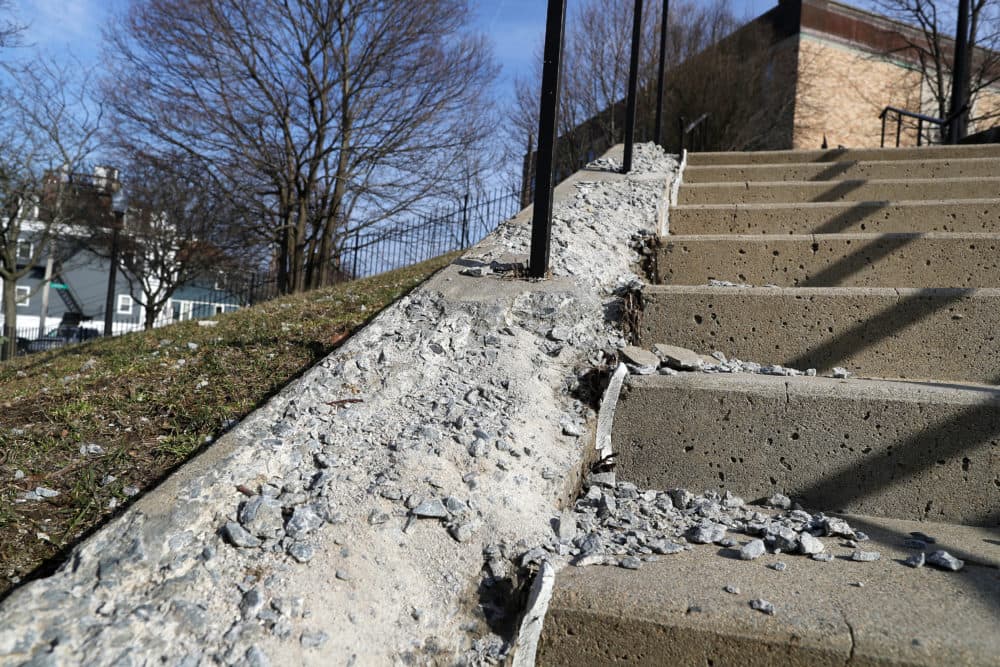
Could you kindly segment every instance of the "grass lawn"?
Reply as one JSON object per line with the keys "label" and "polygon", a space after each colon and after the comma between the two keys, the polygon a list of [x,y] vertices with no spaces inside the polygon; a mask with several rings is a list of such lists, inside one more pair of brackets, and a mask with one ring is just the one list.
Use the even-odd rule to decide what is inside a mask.
{"label": "grass lawn", "polygon": [[[126,505],[132,496],[156,484],[160,479],[337,347],[355,329],[459,255],[455,253],[379,276],[269,302],[215,318],[216,326],[202,326],[193,321],[15,359],[0,365],[0,599],[19,581],[52,571],[79,539]],[[24,502],[15,501],[39,486],[59,492],[54,497]]]}

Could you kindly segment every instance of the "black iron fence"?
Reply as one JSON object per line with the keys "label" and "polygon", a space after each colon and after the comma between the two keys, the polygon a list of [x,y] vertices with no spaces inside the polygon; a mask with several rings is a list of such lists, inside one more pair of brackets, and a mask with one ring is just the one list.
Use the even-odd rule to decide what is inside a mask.
{"label": "black iron fence", "polygon": [[[368,227],[345,236],[339,251],[339,267],[335,274],[337,281],[344,282],[368,277],[421,262],[454,251],[465,249],[477,243],[520,210],[520,193],[509,189],[499,189],[493,192],[465,196],[460,200],[406,220]],[[155,321],[155,326],[193,319],[205,319],[275,298],[280,294],[279,283],[273,272],[230,270],[179,288]],[[103,321],[89,320],[76,325],[22,326],[17,327],[17,346],[20,355],[78,343],[103,335]],[[141,316],[130,319],[117,316],[113,323],[113,336],[142,329],[144,324]]]}
{"label": "black iron fence", "polygon": [[346,238],[341,250],[341,273],[345,279],[364,278],[424,261],[446,253],[467,248],[494,231],[500,223],[516,214],[521,209],[519,193],[509,189],[500,189],[493,192],[479,195],[467,195],[461,200],[401,223],[396,222],[383,228],[373,227],[355,232]]}
{"label": "black iron fence", "polygon": [[[515,215],[521,209],[519,193],[508,189],[499,189],[493,192],[467,196],[451,204],[439,207],[428,213],[365,228],[345,235],[340,244],[333,282],[345,282],[368,277],[421,262],[454,251],[470,247],[495,230],[499,224]],[[273,299],[281,294],[279,281],[273,271],[231,271],[223,273],[210,290],[203,286],[189,305],[181,293],[173,299],[174,320],[201,319]]]}

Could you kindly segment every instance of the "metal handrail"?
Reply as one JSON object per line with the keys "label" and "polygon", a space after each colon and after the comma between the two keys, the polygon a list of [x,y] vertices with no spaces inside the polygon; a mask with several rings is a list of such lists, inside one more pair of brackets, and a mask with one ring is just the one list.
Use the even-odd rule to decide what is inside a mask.
{"label": "metal handrail", "polygon": [[[913,118],[917,120],[917,147],[923,146],[923,129],[924,123],[938,125],[941,132],[943,132],[946,125],[950,123],[952,119],[942,119],[911,111],[892,106],[886,106],[879,115],[882,122],[881,139],[880,146],[884,148],[885,144],[885,134],[887,118],[889,113],[895,113],[897,118],[896,129],[896,148],[900,146],[901,129],[903,117]],[[930,137],[928,137],[928,145],[930,142]]]}
{"label": "metal handrail", "polygon": [[[685,116],[679,116],[680,150],[681,154],[687,148],[691,147],[693,149],[696,141],[700,149],[704,147],[708,126],[709,112],[705,112],[689,124],[685,125]],[[687,142],[688,137],[692,137],[691,144]]]}

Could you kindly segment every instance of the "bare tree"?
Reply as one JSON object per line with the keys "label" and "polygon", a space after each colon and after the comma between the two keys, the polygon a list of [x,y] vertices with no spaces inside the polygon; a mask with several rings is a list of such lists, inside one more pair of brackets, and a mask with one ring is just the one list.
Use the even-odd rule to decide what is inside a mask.
{"label": "bare tree", "polygon": [[327,283],[338,269],[340,254],[349,235],[366,226],[378,224],[445,190],[462,174],[454,167],[486,138],[491,128],[487,89],[497,70],[486,42],[468,30],[470,14],[465,0],[233,0],[145,0],[133,3],[127,15],[107,30],[115,64],[104,90],[117,118],[116,129],[149,153],[182,152],[201,165],[206,178],[214,179],[245,214],[244,231],[273,246],[281,289],[291,292]]}
{"label": "bare tree", "polygon": [[26,26],[18,21],[16,17],[10,0],[0,0],[0,39],[0,48],[8,48],[20,46],[23,42],[23,37]]}
{"label": "bare tree", "polygon": [[[897,45],[889,52],[904,57],[917,65],[923,83],[930,92],[937,117],[947,119],[950,115],[952,70],[954,62],[954,44],[956,17],[956,2],[952,0],[874,0],[875,7],[887,16],[913,27],[913,30],[896,31]],[[968,94],[969,108],[965,111],[972,123],[981,125],[1000,118],[1000,105],[979,106],[974,103],[987,88],[996,86],[1000,78],[1000,0],[972,0],[970,4],[970,31],[968,43],[968,55],[970,66],[970,78]]]}
{"label": "bare tree", "polygon": [[74,175],[80,172],[94,148],[102,114],[100,106],[92,104],[87,94],[90,77],[72,64],[58,66],[37,58],[23,65],[5,67],[14,84],[2,94],[5,108],[0,123],[0,277],[2,281],[3,337],[0,358],[9,359],[16,351],[17,281],[29,273],[46,253],[55,252],[53,240],[77,214]]}

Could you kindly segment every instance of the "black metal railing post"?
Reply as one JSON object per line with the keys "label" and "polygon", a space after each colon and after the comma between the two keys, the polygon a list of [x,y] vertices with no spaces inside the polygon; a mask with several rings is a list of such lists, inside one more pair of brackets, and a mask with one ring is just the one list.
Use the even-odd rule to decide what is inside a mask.
{"label": "black metal railing post", "polygon": [[103,336],[112,336],[115,308],[115,301],[117,277],[119,246],[119,237],[120,231],[123,226],[124,211],[113,211],[115,216],[110,251],[108,281],[106,293]]}
{"label": "black metal railing post", "polygon": [[662,135],[663,105],[666,47],[666,43],[668,30],[669,0],[664,0],[661,18],[661,28],[659,50],[659,56],[657,80],[657,96],[654,129],[654,142],[658,145],[663,146]]}
{"label": "black metal railing post", "polygon": [[642,9],[642,0],[634,0],[633,26],[626,110],[624,148],[624,155],[622,173],[629,173],[632,167],[635,133],[638,74],[638,66],[641,37]]}
{"label": "black metal railing post", "polygon": [[538,142],[535,171],[535,189],[529,269],[529,275],[534,278],[544,278],[548,270],[551,235],[554,155],[559,92],[561,56],[565,23],[565,0],[548,0],[546,31],[544,51]]}
{"label": "black metal railing post", "polygon": [[462,229],[461,248],[464,249],[469,246],[469,221],[468,217],[469,195],[467,191],[464,197],[462,220]]}
{"label": "black metal railing post", "polygon": [[969,0],[959,0],[956,34],[954,45],[954,61],[952,75],[952,96],[948,127],[948,144],[956,144],[967,135],[967,116],[966,109],[968,102],[969,74],[970,69],[968,48],[970,4]]}

